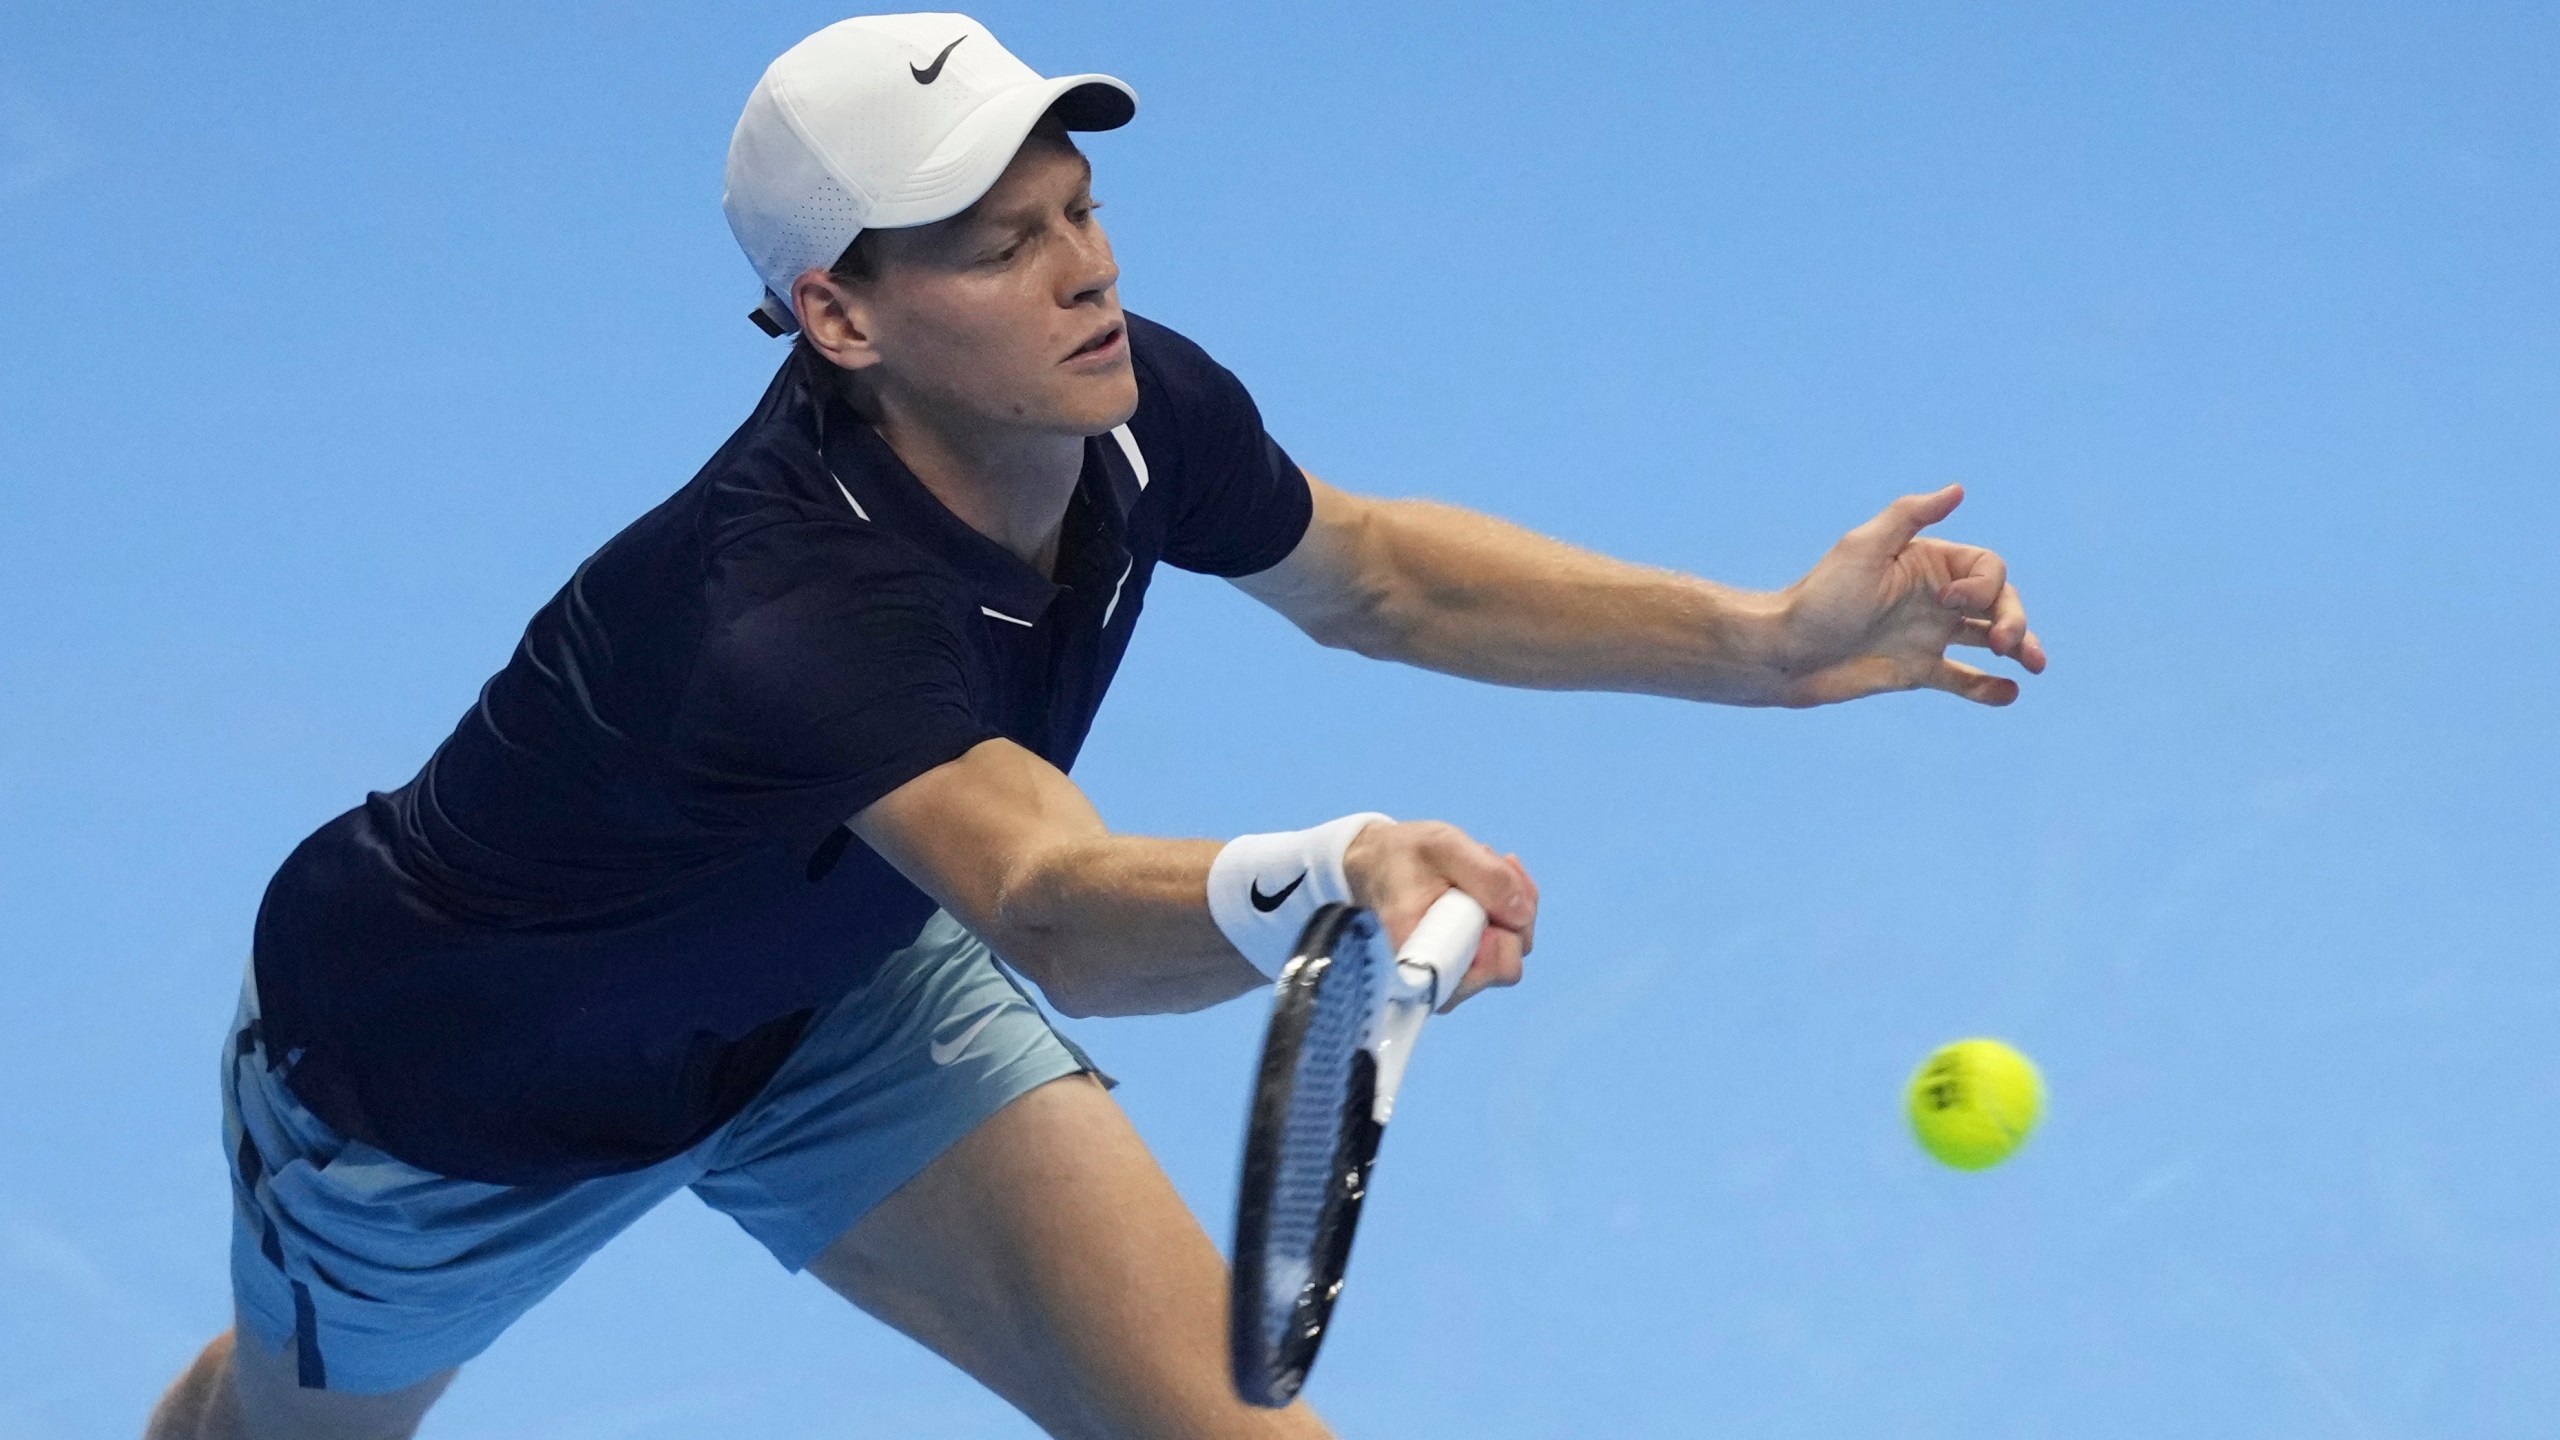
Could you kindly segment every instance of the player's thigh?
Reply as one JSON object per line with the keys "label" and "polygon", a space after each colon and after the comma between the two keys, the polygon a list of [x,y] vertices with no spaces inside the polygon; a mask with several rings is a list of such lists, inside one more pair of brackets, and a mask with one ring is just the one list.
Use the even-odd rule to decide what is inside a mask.
{"label": "player's thigh", "polygon": [[209,1417],[237,1420],[237,1432],[224,1431],[219,1420],[205,1431],[210,1437],[234,1433],[249,1440],[408,1440],[458,1372],[450,1369],[399,1390],[375,1395],[307,1389],[299,1384],[298,1361],[292,1340],[273,1350],[244,1330],[235,1327],[225,1356],[231,1414],[225,1417],[219,1399],[209,1410]]}
{"label": "player's thigh", "polygon": [[294,1413],[330,1414],[329,1402],[282,1395],[284,1389],[366,1396],[401,1396],[471,1360],[620,1231],[702,1172],[690,1154],[652,1167],[565,1185],[504,1186],[436,1174],[338,1134],[305,1106],[267,1056],[252,978],[245,986],[233,1037],[224,1047],[223,1120],[233,1202],[231,1266],[243,1398]]}
{"label": "player's thigh", "polygon": [[1053,1435],[1078,1439],[1322,1436],[1327,1432],[1303,1403],[1281,1413],[1256,1409],[1236,1399],[1227,1374],[1225,1264],[1116,1104],[1092,1077],[1079,1075],[1051,1082],[1016,1099],[929,1165],[810,1262],[810,1271],[858,1305],[934,1349],[1023,1410]]}

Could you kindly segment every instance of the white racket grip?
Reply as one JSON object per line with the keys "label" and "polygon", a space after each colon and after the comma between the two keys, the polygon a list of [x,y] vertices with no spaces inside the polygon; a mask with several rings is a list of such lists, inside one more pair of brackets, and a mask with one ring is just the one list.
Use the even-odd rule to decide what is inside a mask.
{"label": "white racket grip", "polygon": [[1372,1112],[1376,1124],[1388,1124],[1423,1021],[1450,998],[1470,967],[1488,917],[1480,903],[1453,888],[1433,903],[1397,953],[1395,970],[1400,993],[1391,994],[1378,1012],[1370,1048],[1377,1067]]}
{"label": "white racket grip", "polygon": [[1396,955],[1399,974],[1424,992],[1429,1006],[1435,1010],[1448,1002],[1471,965],[1489,918],[1483,906],[1471,897],[1453,888],[1432,904]]}

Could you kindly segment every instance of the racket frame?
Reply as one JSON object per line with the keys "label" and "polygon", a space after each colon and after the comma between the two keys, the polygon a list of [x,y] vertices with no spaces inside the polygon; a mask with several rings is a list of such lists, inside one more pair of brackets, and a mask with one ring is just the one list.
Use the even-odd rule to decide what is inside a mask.
{"label": "racket frame", "polygon": [[[1275,986],[1273,1013],[1256,1075],[1238,1197],[1229,1323],[1231,1371],[1239,1397],[1260,1407],[1289,1405],[1305,1383],[1339,1297],[1376,1153],[1424,1021],[1451,995],[1473,959],[1486,914],[1474,900],[1452,890],[1432,907],[1401,949],[1390,958],[1382,926],[1370,911],[1342,904],[1323,906],[1310,920]],[[1333,967],[1350,962],[1372,967],[1370,1002],[1354,1040],[1351,1081],[1306,1277],[1290,1300],[1291,1315],[1276,1343],[1268,1338],[1268,1319],[1277,1306],[1269,1290],[1285,1280],[1270,1273],[1270,1231],[1279,1165],[1306,1034]]]}

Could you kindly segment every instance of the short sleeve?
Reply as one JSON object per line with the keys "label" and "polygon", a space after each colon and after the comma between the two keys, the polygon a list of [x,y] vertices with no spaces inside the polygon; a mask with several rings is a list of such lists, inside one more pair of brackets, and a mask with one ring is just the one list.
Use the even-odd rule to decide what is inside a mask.
{"label": "short sleeve", "polygon": [[979,718],[971,702],[967,653],[941,580],[893,542],[851,525],[812,522],[772,526],[723,552],[715,603],[669,734],[667,771],[684,797],[766,832],[805,857],[855,814],[902,785],[1000,733]]}
{"label": "short sleeve", "polygon": [[1164,560],[1185,570],[1230,577],[1256,573],[1284,560],[1302,539],[1312,516],[1312,497],[1303,473],[1265,430],[1257,407],[1240,380],[1190,340],[1160,325],[1130,315],[1132,350],[1141,378],[1140,405],[1130,424],[1141,450],[1170,489]]}

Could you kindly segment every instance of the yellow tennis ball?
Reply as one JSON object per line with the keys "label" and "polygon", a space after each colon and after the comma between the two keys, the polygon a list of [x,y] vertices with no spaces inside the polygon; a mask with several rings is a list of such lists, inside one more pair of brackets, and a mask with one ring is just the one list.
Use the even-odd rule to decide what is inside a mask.
{"label": "yellow tennis ball", "polygon": [[2036,1065],[2019,1051],[1997,1040],[1976,1037],[1949,1044],[1934,1052],[1912,1077],[1908,1089],[1908,1108],[1916,1139],[1933,1157],[1954,1168],[1977,1171],[1999,1163],[2016,1151],[2042,1117],[2044,1084]]}

